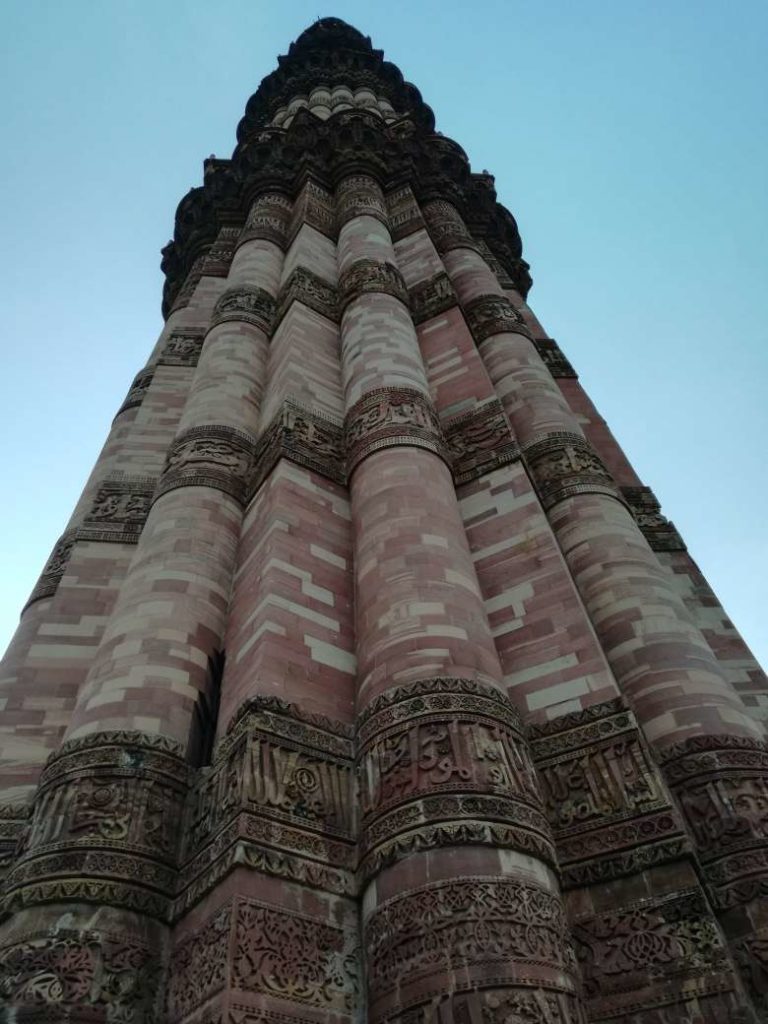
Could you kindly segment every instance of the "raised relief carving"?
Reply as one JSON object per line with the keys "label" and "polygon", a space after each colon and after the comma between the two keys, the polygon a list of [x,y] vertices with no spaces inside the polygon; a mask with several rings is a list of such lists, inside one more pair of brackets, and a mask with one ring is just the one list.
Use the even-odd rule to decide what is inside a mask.
{"label": "raised relief carving", "polygon": [[273,334],[276,330],[293,301],[299,301],[336,324],[339,317],[338,297],[336,288],[304,267],[297,267],[291,274],[281,291],[274,320]]}
{"label": "raised relief carving", "polygon": [[174,947],[169,964],[167,1002],[170,1021],[174,1024],[186,1016],[227,985],[228,974],[229,944],[232,922],[232,905],[228,904],[215,912],[205,924]]}
{"label": "raised relief carving", "polygon": [[429,398],[418,390],[409,388],[381,388],[370,391],[354,404],[347,414],[344,427],[344,443],[347,456],[347,471],[350,475],[360,461],[373,452],[385,448],[400,445],[420,447],[436,453],[447,460],[447,454],[438,418]]}
{"label": "raised relief carving", "polygon": [[211,324],[212,328],[228,321],[246,322],[269,334],[273,324],[275,305],[273,297],[263,289],[255,287],[237,287],[224,292],[218,300],[214,309]]}
{"label": "raised relief carving", "polygon": [[364,294],[373,293],[384,293],[396,298],[408,308],[408,292],[403,278],[397,267],[390,263],[364,259],[357,261],[341,275],[339,283],[340,307],[342,313],[350,303]]}
{"label": "raised relief carving", "polygon": [[498,295],[482,295],[466,304],[464,308],[465,317],[477,344],[494,335],[502,333],[516,333],[530,337],[530,333],[522,316],[505,296]]}
{"label": "raised relief carving", "polygon": [[339,228],[354,218],[365,216],[373,217],[388,227],[388,218],[386,205],[381,187],[373,178],[363,175],[352,175],[345,178],[338,187],[336,195],[336,207],[337,223]]}
{"label": "raised relief carving", "polygon": [[52,596],[56,591],[61,579],[65,573],[69,560],[77,538],[77,529],[66,532],[56,543],[39,579],[25,605],[23,611],[35,601]]}
{"label": "raised relief carving", "polygon": [[477,237],[477,243],[478,247],[484,259],[495,275],[500,285],[504,289],[517,289],[518,287],[509,274],[503,265],[483,238]]}
{"label": "raised relief carving", "polygon": [[127,543],[137,543],[150,509],[152,498],[157,482],[153,477],[123,477],[122,479],[106,480],[98,489],[90,509],[78,531],[78,539]]}
{"label": "raised relief carving", "polygon": [[449,421],[444,426],[445,436],[452,463],[454,480],[457,485],[467,483],[520,458],[520,450],[500,402],[494,400]]}
{"label": "raised relief carving", "polygon": [[661,514],[660,505],[653,491],[647,487],[634,487],[622,486],[621,492],[637,524],[653,551],[685,551],[686,547],[674,524]]}
{"label": "raised relief carving", "polygon": [[261,196],[254,202],[239,240],[238,245],[256,239],[269,241],[284,249],[286,245],[287,230],[292,211],[292,203],[287,197],[279,193],[268,193]]}
{"label": "raised relief carving", "polygon": [[149,368],[143,370],[135,377],[123,402],[116,414],[115,419],[122,413],[129,409],[137,407],[141,405],[151,384],[154,374],[154,368]]}
{"label": "raised relief carving", "polygon": [[422,209],[429,234],[438,252],[442,255],[455,248],[467,248],[479,252],[479,247],[470,234],[458,210],[450,203],[443,200],[434,200],[425,204]]}
{"label": "raised relief carving", "polygon": [[205,335],[205,331],[181,330],[172,332],[168,337],[158,361],[158,365],[188,366],[193,368],[198,363]]}
{"label": "raised relief carving", "polygon": [[534,338],[534,343],[539,355],[549,370],[553,378],[577,378],[578,375],[563,353],[556,341],[550,338]]}
{"label": "raised relief carving", "polygon": [[441,271],[430,279],[421,283],[409,291],[409,299],[412,317],[414,324],[418,325],[436,316],[457,305],[458,300],[449,277],[445,272]]}
{"label": "raised relief carving", "polygon": [[205,262],[205,255],[196,258],[192,264],[190,269],[170,308],[168,315],[181,309],[188,306],[202,276],[203,267]]}
{"label": "raised relief carving", "polygon": [[177,488],[187,486],[204,486],[220,490],[241,501],[245,499],[253,463],[255,444],[249,436],[231,427],[211,425],[191,429],[177,436],[170,449],[155,497]]}
{"label": "raised relief carving", "polygon": [[12,864],[16,856],[16,852],[28,827],[31,811],[31,806],[23,804],[0,804],[0,883]]}
{"label": "raised relief carving", "polygon": [[292,400],[286,400],[257,445],[253,478],[249,499],[255,494],[281,458],[286,458],[343,485],[346,481],[342,431],[342,425],[321,414],[307,409]]}
{"label": "raised relief carving", "polygon": [[390,231],[393,242],[399,241],[418,230],[425,228],[425,223],[410,186],[405,186],[387,194],[386,201],[388,210]]}
{"label": "raised relief carving", "polygon": [[294,204],[288,238],[289,244],[305,223],[334,241],[336,237],[336,220],[333,195],[316,182],[309,179]]}
{"label": "raised relief carving", "polygon": [[536,439],[523,446],[523,457],[545,510],[550,509],[561,500],[582,493],[606,494],[621,499],[620,493],[607,469],[589,442],[580,435],[566,432],[553,432],[540,439]]}
{"label": "raised relief carving", "polygon": [[234,227],[221,228],[215,241],[205,256],[202,266],[202,276],[224,277],[228,275],[240,233],[240,228]]}

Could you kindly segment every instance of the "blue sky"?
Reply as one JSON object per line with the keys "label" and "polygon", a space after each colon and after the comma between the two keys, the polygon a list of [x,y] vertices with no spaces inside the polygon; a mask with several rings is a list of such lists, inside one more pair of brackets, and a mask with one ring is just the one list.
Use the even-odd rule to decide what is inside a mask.
{"label": "blue sky", "polygon": [[0,591],[0,648],[13,632],[21,608],[70,512],[132,377],[142,367],[161,327],[159,250],[172,233],[175,205],[191,186],[201,183],[203,158],[230,155],[244,103],[295,37],[318,16],[341,16],[369,35],[417,86],[436,113],[437,127],[465,147],[475,169],[494,172],[500,198],[517,217],[534,280],[530,303],[561,345],[646,483],[653,487],[729,612],[764,663],[768,663],[768,541],[765,534],[768,326],[765,307],[768,155],[766,131],[768,4],[685,0],[455,3],[391,0],[386,5],[337,2],[331,10],[307,2],[98,0],[16,0],[5,6],[0,37],[2,236],[3,373],[0,378],[5,494],[0,510],[4,555]]}

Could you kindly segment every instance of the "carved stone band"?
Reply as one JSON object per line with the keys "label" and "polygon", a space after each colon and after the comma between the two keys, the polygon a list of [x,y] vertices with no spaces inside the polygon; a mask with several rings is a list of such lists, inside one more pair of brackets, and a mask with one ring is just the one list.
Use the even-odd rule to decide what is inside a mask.
{"label": "carved stone band", "polygon": [[339,282],[340,304],[341,313],[354,300],[367,293],[384,293],[396,298],[408,308],[408,292],[402,275],[396,266],[390,263],[364,259],[356,262],[342,274]]}
{"label": "carved stone band", "polygon": [[544,508],[548,510],[560,501],[578,494],[604,494],[624,501],[609,472],[589,442],[580,435],[567,432],[554,432],[539,439],[535,439],[523,447],[523,457]]}
{"label": "carved stone band", "polygon": [[416,389],[404,388],[382,388],[371,391],[352,406],[345,419],[344,442],[347,458],[348,476],[362,460],[375,451],[394,446],[407,446],[424,448],[437,454],[447,462],[448,458],[437,415],[428,397]]}
{"label": "carved stone band", "polygon": [[158,361],[158,365],[194,367],[198,363],[205,335],[205,331],[197,331],[190,328],[172,332],[167,339]]}
{"label": "carved stone band", "polygon": [[413,322],[417,325],[436,316],[457,305],[458,300],[449,277],[445,272],[441,272],[410,290],[409,299]]}
{"label": "carved stone band", "polygon": [[77,529],[72,529],[63,534],[56,543],[50,556],[22,611],[22,614],[32,603],[44,598],[51,597],[56,591],[60,581],[64,574],[77,538]]}
{"label": "carved stone band", "polygon": [[633,487],[623,486],[621,491],[637,524],[653,551],[685,551],[686,547],[677,529],[660,511],[660,505],[653,491],[647,487]]}
{"label": "carved stone band", "polygon": [[151,367],[141,370],[134,379],[124,400],[114,418],[115,419],[129,409],[140,406],[144,399],[152,381],[154,374],[154,368]]}
{"label": "carved stone band", "polygon": [[549,370],[553,378],[577,378],[578,375],[554,339],[548,338],[534,338],[533,341],[539,355]]}
{"label": "carved stone band", "polygon": [[293,205],[293,212],[289,228],[288,239],[289,244],[301,228],[305,224],[320,232],[335,242],[336,238],[336,220],[333,195],[320,185],[309,178]]}
{"label": "carved stone band", "polygon": [[633,715],[621,700],[612,700],[530,729],[531,749],[549,822],[554,830],[563,884],[567,889],[639,873],[653,866],[685,857],[689,852],[680,818],[670,803],[659,772],[650,757]]}
{"label": "carved stone band", "polygon": [[237,247],[255,239],[270,241],[282,249],[286,247],[287,229],[292,210],[292,202],[285,196],[278,193],[270,193],[262,196],[254,202],[244,228],[238,239]]}
{"label": "carved stone band", "polygon": [[77,533],[77,539],[121,543],[137,543],[148,514],[157,482],[154,477],[124,477],[116,480],[105,480],[99,487],[90,509]]}
{"label": "carved stone band", "polygon": [[293,302],[297,300],[334,323],[338,322],[339,314],[337,288],[304,267],[297,267],[291,274],[281,290],[278,301],[272,329],[274,333]]}
{"label": "carved stone band", "polygon": [[472,237],[459,213],[452,204],[442,200],[434,200],[425,204],[422,209],[429,234],[438,252],[442,255],[456,248],[466,248],[479,252],[479,246]]}
{"label": "carved stone band", "polygon": [[373,178],[363,175],[353,175],[345,178],[338,187],[336,197],[336,207],[337,225],[339,229],[352,219],[363,216],[369,216],[378,220],[387,227],[389,226],[387,209],[382,190],[378,183]]}
{"label": "carved stone band", "polygon": [[391,237],[393,241],[397,241],[425,227],[425,223],[410,187],[405,187],[387,194],[386,199],[389,215]]}
{"label": "carved stone band", "polygon": [[285,458],[341,484],[346,483],[346,470],[343,447],[342,425],[331,420],[327,417],[305,408],[288,399],[283,405],[259,441],[255,453],[253,478],[249,490],[248,501],[254,496],[279,460]]}
{"label": "carved stone band", "polygon": [[275,309],[275,301],[271,295],[263,289],[254,287],[238,287],[225,292],[220,297],[215,306],[211,322],[211,328],[228,321],[247,322],[268,334],[272,326]]}
{"label": "carved stone band", "polygon": [[240,233],[240,228],[234,227],[221,229],[215,241],[206,254],[202,266],[202,275],[216,277],[227,277]]}
{"label": "carved stone band", "polygon": [[164,920],[170,920],[175,889],[177,853],[183,811],[191,774],[176,745],[161,738],[120,732],[95,734],[66,745],[46,764],[36,796],[32,819],[19,856],[6,881],[3,911],[11,914],[20,908],[50,902],[83,901],[122,907]]}
{"label": "carved stone band", "polygon": [[467,483],[520,458],[520,450],[500,402],[494,400],[445,424],[445,435],[452,463],[454,480],[457,485]]}
{"label": "carved stone band", "polygon": [[230,495],[241,502],[245,500],[252,469],[255,444],[250,436],[231,427],[212,425],[191,429],[178,436],[171,446],[154,500],[167,492],[180,487],[199,486],[214,488]]}
{"label": "carved stone band", "polygon": [[522,316],[505,296],[497,295],[485,295],[478,297],[465,305],[464,312],[469,327],[478,345],[487,338],[500,333],[515,333],[530,337],[530,333]]}

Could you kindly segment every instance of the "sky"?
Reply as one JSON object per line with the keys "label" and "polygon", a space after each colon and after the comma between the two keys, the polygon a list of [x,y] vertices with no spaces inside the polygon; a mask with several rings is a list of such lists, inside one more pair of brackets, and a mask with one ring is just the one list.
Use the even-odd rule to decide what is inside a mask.
{"label": "sky", "polygon": [[162,326],[160,249],[172,234],[176,203],[201,181],[204,157],[230,157],[244,104],[292,41],[318,16],[340,16],[373,38],[436,112],[437,128],[464,147],[475,170],[495,173],[499,199],[516,215],[535,282],[528,301],[571,361],[645,483],[653,488],[732,618],[765,666],[768,662],[768,540],[764,526],[768,497],[766,385],[768,381],[765,242],[768,235],[768,136],[766,131],[768,4],[746,0],[581,0],[441,2],[405,0],[369,5],[338,0],[330,10],[302,0],[132,0],[6,0],[0,20],[0,187],[1,415],[4,495],[1,503],[0,650],[12,636],[22,607],[70,513],[131,380],[144,364]]}

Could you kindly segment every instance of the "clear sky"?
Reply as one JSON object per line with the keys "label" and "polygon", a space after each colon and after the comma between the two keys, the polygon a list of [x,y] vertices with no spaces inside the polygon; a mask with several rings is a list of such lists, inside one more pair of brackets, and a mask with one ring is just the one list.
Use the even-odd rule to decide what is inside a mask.
{"label": "clear sky", "polygon": [[159,249],[171,237],[176,203],[201,177],[207,155],[230,156],[244,103],[292,40],[318,16],[340,16],[362,30],[418,86],[436,114],[437,128],[463,145],[475,169],[494,172],[500,199],[517,217],[534,280],[530,303],[575,365],[585,386],[645,480],[654,490],[755,653],[768,664],[767,459],[768,317],[766,313],[768,138],[766,133],[768,6],[763,0],[580,0],[476,0],[472,3],[400,0],[370,6],[338,0],[330,10],[302,0],[100,0],[6,0],[0,26],[2,238],[1,273],[4,372],[0,375],[4,498],[1,504],[0,648],[6,646],[23,604],[72,508],[133,375],[142,367],[161,327]]}

